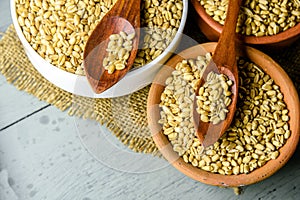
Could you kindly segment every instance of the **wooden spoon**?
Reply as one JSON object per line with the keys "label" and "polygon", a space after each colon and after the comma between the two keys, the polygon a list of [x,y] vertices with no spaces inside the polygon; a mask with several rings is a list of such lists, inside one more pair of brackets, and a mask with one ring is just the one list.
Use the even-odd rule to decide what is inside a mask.
{"label": "wooden spoon", "polygon": [[204,147],[214,144],[224,133],[231,123],[233,119],[235,113],[237,100],[238,96],[238,72],[236,60],[236,44],[235,40],[237,19],[241,3],[241,0],[229,0],[226,20],[216,48],[212,57],[212,59],[204,71],[197,90],[196,91],[196,95],[198,95],[198,91],[200,87],[204,84],[207,76],[209,72],[213,71],[218,74],[224,74],[234,82],[231,88],[232,95],[231,96],[232,101],[228,108],[229,111],[226,116],[225,120],[215,125],[209,122],[206,123],[200,120],[200,116],[196,110],[197,108],[196,98],[195,97],[193,114],[194,120],[194,124],[197,134],[197,136]]}
{"label": "wooden spoon", "polygon": [[[90,36],[86,44],[84,52],[84,66],[87,78],[94,92],[99,94],[112,86],[120,80],[131,68],[134,62],[138,49],[139,40],[140,34],[139,30],[140,26],[140,0],[118,0],[108,13],[103,17]],[[112,74],[108,74],[108,71],[104,69],[103,64],[103,60],[107,55],[106,51],[108,44],[109,40],[109,36],[113,34],[119,34],[121,30],[128,34],[127,35],[135,32],[135,37],[132,42],[132,49],[126,65],[125,69],[121,70],[117,70]]]}

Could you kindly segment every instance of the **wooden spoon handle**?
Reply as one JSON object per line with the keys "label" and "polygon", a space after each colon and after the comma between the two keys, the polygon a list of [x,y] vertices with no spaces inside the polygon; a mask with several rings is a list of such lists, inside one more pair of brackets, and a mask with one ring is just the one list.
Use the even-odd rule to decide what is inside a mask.
{"label": "wooden spoon handle", "polygon": [[[118,0],[118,1],[114,6],[107,14],[109,16],[115,16],[116,13],[120,13],[119,14],[118,16],[126,19],[134,26],[132,27],[138,28],[140,27],[140,8],[141,0]],[[139,12],[135,12],[137,9]]]}
{"label": "wooden spoon handle", "polygon": [[228,5],[227,14],[224,26],[218,42],[218,44],[215,50],[213,57],[213,61],[219,65],[225,66],[229,68],[230,70],[235,65],[236,61],[235,45],[236,43],[234,38],[237,38],[232,36],[236,34],[236,26],[238,18],[239,10],[239,8],[241,5],[242,0],[229,0]]}

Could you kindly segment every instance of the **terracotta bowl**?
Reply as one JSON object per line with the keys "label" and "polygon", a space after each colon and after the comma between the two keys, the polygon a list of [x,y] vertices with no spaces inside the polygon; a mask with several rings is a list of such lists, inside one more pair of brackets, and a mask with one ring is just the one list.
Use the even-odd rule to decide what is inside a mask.
{"label": "terracotta bowl", "polygon": [[148,99],[147,108],[148,122],[154,140],[162,155],[177,169],[184,174],[196,180],[207,184],[219,186],[234,187],[247,185],[262,181],[273,174],[286,164],[296,149],[298,143],[300,132],[300,126],[299,122],[300,118],[300,106],[298,94],[291,80],[282,68],[268,56],[253,48],[244,46],[242,47],[243,51],[237,51],[238,56],[245,56],[260,67],[274,79],[275,83],[279,85],[284,96],[284,100],[287,105],[289,111],[291,135],[284,146],[279,149],[280,154],[277,159],[268,161],[265,165],[247,174],[235,175],[226,175],[216,174],[202,170],[191,165],[191,164],[184,162],[183,158],[178,156],[177,152],[173,151],[172,146],[167,137],[163,134],[161,126],[158,122],[160,118],[160,107],[159,109],[160,98],[165,86],[164,84],[166,79],[170,76],[177,63],[184,59],[191,58],[195,58],[199,55],[203,55],[207,52],[213,52],[216,46],[216,43],[206,43],[204,44],[195,46],[185,50],[170,59],[166,64],[159,72],[155,78],[150,90]]}
{"label": "terracotta bowl", "polygon": [[[297,24],[297,25],[283,32],[279,33],[275,35],[269,36],[255,37],[257,36],[247,36],[239,35],[240,40],[247,44],[260,45],[262,45],[272,47],[283,47],[291,45],[295,41],[300,38],[300,23]],[[222,32],[223,26],[216,21],[205,12],[205,10],[200,4],[198,0],[191,0],[191,2],[197,14],[196,17],[196,21],[198,26],[203,33],[209,40],[213,41],[217,41],[221,32]]]}

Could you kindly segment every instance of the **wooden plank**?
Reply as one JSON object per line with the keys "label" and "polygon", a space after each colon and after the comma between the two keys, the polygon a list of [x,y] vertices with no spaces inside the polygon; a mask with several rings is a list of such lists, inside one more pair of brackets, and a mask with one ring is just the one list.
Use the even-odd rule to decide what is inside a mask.
{"label": "wooden plank", "polygon": [[17,90],[14,86],[7,84],[5,79],[1,74],[0,76],[0,97],[1,95],[0,102],[0,130],[23,118],[40,109],[48,105],[44,102],[37,100],[37,98],[26,93],[22,91]]}
{"label": "wooden plank", "polygon": [[[12,22],[10,14],[9,3],[10,5],[9,0],[1,0],[0,3],[0,32],[5,32],[5,31],[7,28]],[[1,34],[0,37],[1,39]]]}
{"label": "wooden plank", "polygon": [[[94,122],[71,117],[53,107],[49,107],[2,132],[0,136],[0,169],[7,171],[11,187],[20,199],[57,199],[61,200],[78,199],[163,199],[278,199],[295,199],[300,196],[299,184],[300,180],[300,168],[299,151],[285,167],[269,179],[254,185],[245,187],[245,192],[239,197],[235,196],[232,190],[210,186],[194,181],[179,172],[162,159],[153,157],[149,155],[139,154],[141,159],[133,164],[131,159],[135,154],[126,149],[107,131]],[[106,140],[121,151],[125,151],[129,154],[120,154],[120,152],[112,151],[110,157],[106,156],[109,152],[100,147],[97,154],[100,161],[95,159],[95,155],[88,152],[84,145],[89,138],[99,142],[99,146]],[[107,159],[117,162],[127,160],[127,166],[123,165],[123,167],[108,161]],[[154,170],[146,172],[144,168],[150,163],[154,166]],[[134,173],[128,166],[137,166]],[[86,137],[83,142],[79,136]],[[90,138],[89,135],[96,135]]]}

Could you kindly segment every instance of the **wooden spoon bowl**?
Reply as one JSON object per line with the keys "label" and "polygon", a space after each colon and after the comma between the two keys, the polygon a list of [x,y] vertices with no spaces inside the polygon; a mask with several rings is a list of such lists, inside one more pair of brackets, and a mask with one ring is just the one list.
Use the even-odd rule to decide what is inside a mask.
{"label": "wooden spoon bowl", "polygon": [[162,154],[173,166],[186,175],[196,180],[207,184],[219,186],[234,187],[252,184],[263,180],[269,177],[286,164],[293,154],[296,149],[299,140],[300,130],[300,116],[299,112],[300,108],[299,98],[296,90],[291,80],[281,67],[269,57],[263,53],[250,47],[242,47],[243,51],[237,50],[237,55],[249,58],[254,63],[261,67],[280,87],[280,89],[284,96],[284,100],[289,111],[289,123],[291,134],[289,138],[283,146],[279,149],[280,154],[277,159],[268,161],[265,165],[247,174],[233,175],[226,175],[216,174],[202,170],[187,163],[174,150],[166,135],[163,134],[161,126],[158,122],[160,118],[160,112],[159,105],[161,95],[165,87],[165,81],[171,74],[177,63],[186,58],[194,58],[199,55],[203,55],[207,52],[213,52],[216,46],[216,43],[206,43],[204,44],[195,46],[184,51],[170,59],[157,75],[154,80],[149,93],[147,107],[147,113],[149,126],[154,140],[158,148]]}
{"label": "wooden spoon bowl", "polygon": [[[111,87],[124,77],[131,68],[134,62],[138,49],[140,33],[140,0],[118,0],[108,13],[105,15],[95,28],[89,38],[86,44],[84,52],[84,66],[87,78],[94,92],[98,94],[103,92]],[[113,34],[118,34],[122,31],[128,34],[135,33],[136,35],[132,43],[132,49],[129,57],[127,61],[125,69],[121,70],[116,70],[113,74],[109,74],[107,70],[104,69],[103,62],[108,53],[106,51],[109,41],[109,36]]]}
{"label": "wooden spoon bowl", "polygon": [[[231,103],[227,108],[229,112],[227,114],[225,120],[224,120],[219,123],[215,125],[214,125],[210,122],[204,122],[200,120],[200,116],[197,110],[198,105],[197,104],[197,99],[198,91],[201,85],[203,85],[205,82],[203,77],[201,78],[199,86],[197,90],[196,89],[196,94],[193,105],[193,114],[194,126],[197,133],[197,137],[204,147],[206,147],[212,145],[223,135],[230,125],[233,119],[235,114],[237,101],[238,97],[238,82],[237,69],[236,62],[234,68],[237,70],[233,72],[226,67],[208,67],[206,69],[210,68],[208,69],[210,70],[205,70],[206,74],[204,75],[206,78],[207,72],[212,71],[218,74],[222,74],[227,75],[228,79],[233,80],[233,84],[234,83],[231,87],[231,91],[232,93],[231,97],[232,101]],[[211,62],[208,64],[211,66]]]}

